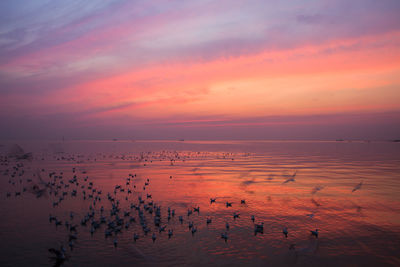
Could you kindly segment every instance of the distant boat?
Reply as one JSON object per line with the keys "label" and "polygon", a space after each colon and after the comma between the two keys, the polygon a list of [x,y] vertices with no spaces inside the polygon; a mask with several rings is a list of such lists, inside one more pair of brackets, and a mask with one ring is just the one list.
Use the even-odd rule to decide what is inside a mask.
{"label": "distant boat", "polygon": [[183,143],[184,139],[180,139],[177,141],[182,141]]}
{"label": "distant boat", "polygon": [[119,140],[115,138],[111,140],[116,141]]}

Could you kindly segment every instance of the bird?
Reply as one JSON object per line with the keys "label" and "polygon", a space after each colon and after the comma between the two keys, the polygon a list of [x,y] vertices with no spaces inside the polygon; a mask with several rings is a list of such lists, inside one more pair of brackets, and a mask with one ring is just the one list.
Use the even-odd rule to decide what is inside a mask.
{"label": "bird", "polygon": [[241,200],[241,204],[246,204],[246,202],[243,198],[243,200]]}
{"label": "bird", "polygon": [[57,260],[65,260],[65,249],[62,245],[60,249],[60,250],[53,248],[49,248],[49,252],[54,254]]}
{"label": "bird", "polygon": [[134,232],[133,238],[135,243],[139,238],[139,235],[135,233]]}
{"label": "bird", "polygon": [[166,227],[167,226],[163,226],[161,227],[160,225],[159,229],[159,233],[162,233],[160,232],[165,231]]}
{"label": "bird", "polygon": [[169,229],[168,232],[168,238],[171,238],[173,234],[173,230],[171,229]]}
{"label": "bird", "polygon": [[295,179],[297,172],[296,170],[293,175],[289,176],[289,178],[282,183],[285,184],[289,182],[295,182]]}
{"label": "bird", "polygon": [[192,234],[193,236],[196,231],[197,233],[197,228],[193,226],[191,230]]}
{"label": "bird", "polygon": [[69,237],[69,241],[76,240],[77,239],[77,235],[75,234],[70,234]]}
{"label": "bird", "polygon": [[309,213],[311,214],[306,214],[306,216],[307,216],[311,219],[316,215],[313,213]]}
{"label": "bird", "polygon": [[210,198],[210,204],[215,203],[216,202],[216,198]]}
{"label": "bird", "polygon": [[226,202],[226,207],[232,207],[232,203],[230,202]]}
{"label": "bird", "polygon": [[221,238],[225,240],[226,243],[228,239],[228,235],[226,231],[225,233],[221,233]]}
{"label": "bird", "polygon": [[253,224],[255,220],[255,216],[253,215],[252,214],[251,219],[253,222]]}
{"label": "bird", "polygon": [[259,233],[263,233],[263,229],[264,223],[260,223],[262,224],[255,224],[255,230],[254,228],[255,234]]}
{"label": "bird", "polygon": [[60,266],[63,261],[65,261],[66,258],[65,253],[65,249],[62,245],[60,249],[61,250],[59,250],[52,248],[48,249],[49,252],[54,254],[56,261],[56,266]]}
{"label": "bird", "polygon": [[73,240],[72,240],[68,242],[70,243],[69,244],[70,250],[73,250],[74,244]]}
{"label": "bird", "polygon": [[156,236],[154,232],[152,236],[153,244],[155,242],[156,238]]}
{"label": "bird", "polygon": [[226,227],[227,232],[228,231],[230,227],[228,222],[227,221],[225,225]]}
{"label": "bird", "polygon": [[317,228],[314,232],[313,230],[310,231],[312,236],[316,236],[314,237],[318,238],[318,230]]}
{"label": "bird", "polygon": [[237,214],[236,211],[233,215],[233,219],[239,218],[240,214]]}
{"label": "bird", "polygon": [[316,193],[324,188],[324,186],[315,186],[311,192],[311,194],[315,194]]}
{"label": "bird", "polygon": [[360,183],[355,186],[352,190],[352,193],[360,189],[363,183],[363,181],[360,182]]}
{"label": "bird", "polygon": [[207,225],[211,223],[212,221],[212,219],[211,218],[207,218],[206,222],[207,224]]}
{"label": "bird", "polygon": [[282,232],[285,236],[287,239],[288,233],[287,227],[284,227]]}

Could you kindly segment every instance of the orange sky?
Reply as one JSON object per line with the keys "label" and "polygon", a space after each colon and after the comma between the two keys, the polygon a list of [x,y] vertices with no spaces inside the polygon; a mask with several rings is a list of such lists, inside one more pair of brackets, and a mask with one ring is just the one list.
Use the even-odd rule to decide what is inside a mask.
{"label": "orange sky", "polygon": [[[274,116],[289,117],[292,124],[300,127],[305,116],[329,116],[381,114],[398,114],[400,106],[400,23],[395,11],[400,9],[396,2],[389,1],[385,4],[357,1],[348,7],[345,1],[316,3],[310,3],[309,8],[281,3],[274,12],[268,9],[270,2],[254,1],[255,6],[248,6],[239,0],[227,8],[224,1],[218,4],[206,1],[204,3],[186,4],[163,2],[155,8],[151,2],[132,9],[129,2],[97,7],[88,6],[74,16],[54,17],[39,17],[40,13],[31,12],[25,21],[5,20],[0,28],[1,59],[0,72],[2,123],[21,119],[30,124],[42,123],[47,120],[76,124],[78,128],[84,125],[98,126],[109,134],[108,128],[121,127],[121,132],[112,134],[126,136],[145,122],[147,126],[153,122],[175,129],[173,123],[204,126],[204,122],[218,122],[220,128],[240,119],[242,125],[269,124],[258,119]],[[398,133],[397,118],[392,127],[386,125],[393,136]],[[371,125],[381,123],[381,116],[371,115]],[[57,124],[51,130],[60,134],[64,129]],[[28,11],[14,7],[15,16]],[[9,133],[26,131],[17,127]],[[42,26],[46,21],[55,25],[46,27]],[[25,9],[41,7],[38,3]]]}

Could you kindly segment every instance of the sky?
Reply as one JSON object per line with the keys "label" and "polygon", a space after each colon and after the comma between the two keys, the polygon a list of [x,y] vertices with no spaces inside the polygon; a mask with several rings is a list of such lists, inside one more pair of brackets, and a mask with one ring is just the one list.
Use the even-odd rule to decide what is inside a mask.
{"label": "sky", "polygon": [[173,0],[113,1],[94,0],[44,1],[1,0],[0,6],[0,139],[98,139],[118,138],[125,139],[369,139],[377,140],[400,139],[400,0],[335,0],[301,1],[293,0],[275,1],[263,0],[177,1]]}

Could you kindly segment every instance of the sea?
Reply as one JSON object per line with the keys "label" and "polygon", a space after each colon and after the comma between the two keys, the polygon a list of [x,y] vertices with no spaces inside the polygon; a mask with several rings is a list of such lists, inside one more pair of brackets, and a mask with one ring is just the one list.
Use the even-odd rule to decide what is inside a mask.
{"label": "sea", "polygon": [[[400,143],[385,141],[360,141],[356,140],[314,141],[227,140],[219,141],[169,140],[113,140],[16,141],[0,141],[0,266],[400,266]],[[63,254],[58,258],[54,250]]]}

